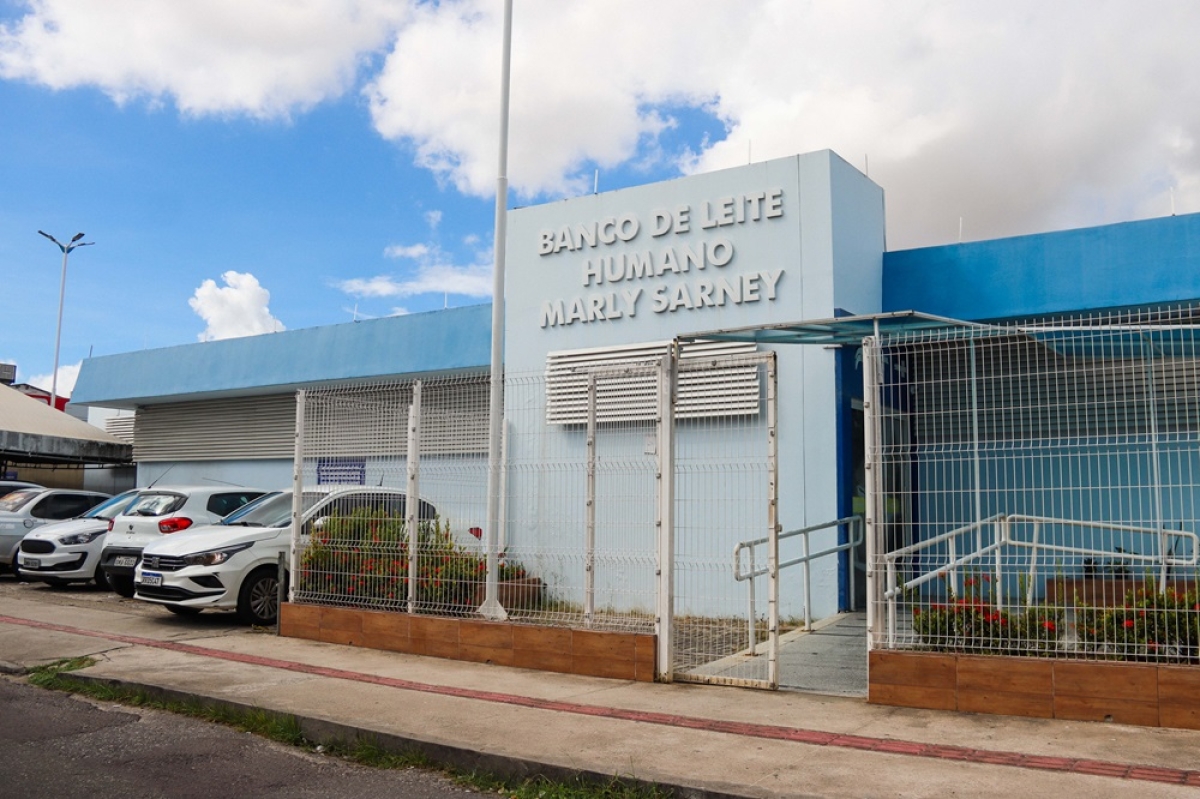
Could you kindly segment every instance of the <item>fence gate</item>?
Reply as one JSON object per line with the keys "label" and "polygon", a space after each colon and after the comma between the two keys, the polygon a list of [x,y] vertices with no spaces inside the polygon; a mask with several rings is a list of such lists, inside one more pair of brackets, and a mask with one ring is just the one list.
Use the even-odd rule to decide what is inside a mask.
{"label": "fence gate", "polygon": [[[741,354],[706,354],[702,357],[665,357],[660,380],[659,460],[662,470],[658,486],[660,545],[659,562],[672,564],[660,581],[659,666],[661,679],[767,688],[778,686],[778,557],[776,423],[776,368],[774,352],[748,352]],[[737,543],[762,538],[767,563],[741,564],[742,581],[735,560]]]}

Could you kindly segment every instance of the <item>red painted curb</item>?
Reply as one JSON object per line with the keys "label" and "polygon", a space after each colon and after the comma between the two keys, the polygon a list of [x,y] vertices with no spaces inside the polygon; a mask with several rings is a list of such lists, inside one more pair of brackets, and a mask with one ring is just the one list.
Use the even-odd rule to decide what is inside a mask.
{"label": "red painted curb", "polygon": [[903,756],[922,757],[1028,769],[1076,773],[1108,778],[1200,786],[1200,771],[1091,760],[1040,756],[997,750],[986,750],[905,740],[840,734],[817,730],[710,719],[541,699],[518,695],[423,683],[252,655],[216,650],[189,644],[95,631],[0,615],[0,623],[73,634],[222,660],[399,689],[559,712],[767,739],[785,740],[817,746],[827,746]]}

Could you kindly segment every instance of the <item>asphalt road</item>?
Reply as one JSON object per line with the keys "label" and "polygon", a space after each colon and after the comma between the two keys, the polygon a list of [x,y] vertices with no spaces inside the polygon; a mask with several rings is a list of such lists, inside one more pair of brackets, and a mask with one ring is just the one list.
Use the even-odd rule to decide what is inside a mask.
{"label": "asphalt road", "polygon": [[[323,797],[409,797],[416,799],[470,796],[477,793],[456,786],[439,773],[415,769],[391,772],[352,765],[331,757],[309,753],[219,725],[165,712],[98,702],[31,686],[14,677],[0,679],[0,799],[106,799],[246,797],[304,799]],[[248,632],[232,614],[212,613],[184,619],[173,617],[161,608],[87,586],[51,588],[40,583],[18,583],[8,574],[0,576],[0,609],[6,596],[60,605],[117,609],[124,613],[162,616],[164,623],[214,634]]]}

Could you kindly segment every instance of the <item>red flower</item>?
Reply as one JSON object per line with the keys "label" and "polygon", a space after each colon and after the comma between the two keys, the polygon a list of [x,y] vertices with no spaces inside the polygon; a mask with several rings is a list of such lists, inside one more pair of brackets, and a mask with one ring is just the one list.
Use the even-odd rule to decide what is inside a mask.
{"label": "red flower", "polygon": [[1128,629],[1128,628],[1132,628],[1135,626],[1135,622],[1132,620],[1125,620],[1123,626]]}
{"label": "red flower", "polygon": [[1051,620],[1047,620],[1042,623],[1042,627],[1048,631],[1052,632],[1056,630],[1056,624]]}
{"label": "red flower", "polygon": [[913,615],[918,617],[921,613],[921,608],[917,607],[913,608]]}

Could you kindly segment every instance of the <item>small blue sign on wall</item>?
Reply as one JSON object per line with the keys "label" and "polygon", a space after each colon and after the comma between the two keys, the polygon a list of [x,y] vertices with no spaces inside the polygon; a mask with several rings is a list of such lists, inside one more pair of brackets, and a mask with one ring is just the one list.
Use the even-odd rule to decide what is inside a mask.
{"label": "small blue sign on wall", "polygon": [[319,458],[317,465],[317,483],[327,485],[333,484],[364,485],[365,481],[366,464],[364,459],[342,458]]}

